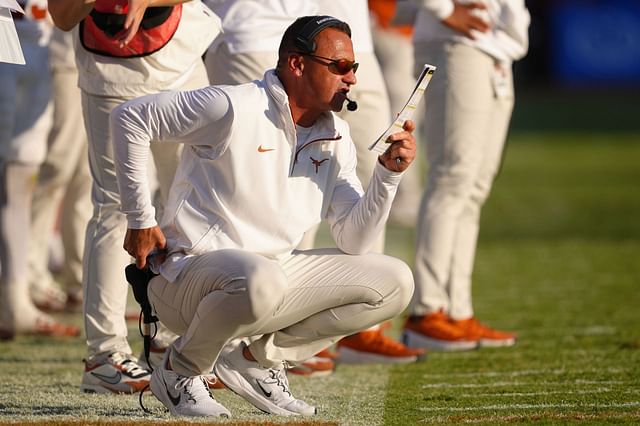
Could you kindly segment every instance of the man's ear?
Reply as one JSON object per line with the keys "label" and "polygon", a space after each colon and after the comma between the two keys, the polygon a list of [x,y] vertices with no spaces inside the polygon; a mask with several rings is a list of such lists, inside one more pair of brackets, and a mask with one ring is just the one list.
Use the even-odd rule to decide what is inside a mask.
{"label": "man's ear", "polygon": [[304,63],[302,55],[297,55],[293,54],[288,57],[288,67],[292,74],[297,77],[301,77],[303,73],[304,67]]}

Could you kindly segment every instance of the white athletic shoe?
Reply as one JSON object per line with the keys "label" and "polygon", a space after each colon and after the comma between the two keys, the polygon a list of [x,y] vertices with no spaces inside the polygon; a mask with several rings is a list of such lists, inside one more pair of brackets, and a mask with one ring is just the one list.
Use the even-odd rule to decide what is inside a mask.
{"label": "white athletic shoe", "polygon": [[166,406],[173,415],[180,416],[200,416],[231,417],[229,410],[221,404],[217,402],[209,390],[205,376],[183,376],[164,368],[166,363],[154,370],[151,377],[150,386],[152,392],[156,398]]}
{"label": "white athletic shoe", "polygon": [[218,378],[230,389],[244,398],[256,407],[265,412],[278,415],[314,415],[317,411],[315,407],[293,397],[289,389],[289,385],[284,366],[280,369],[272,368],[263,368],[257,362],[248,360],[243,356],[243,349],[247,346],[244,342],[230,353],[221,353],[215,365],[214,370]]}
{"label": "white athletic shoe", "polygon": [[150,372],[139,364],[137,359],[131,355],[119,352],[114,352],[108,356],[105,360],[85,361],[85,368],[80,389],[86,393],[106,393],[131,394],[143,389],[149,384]]}

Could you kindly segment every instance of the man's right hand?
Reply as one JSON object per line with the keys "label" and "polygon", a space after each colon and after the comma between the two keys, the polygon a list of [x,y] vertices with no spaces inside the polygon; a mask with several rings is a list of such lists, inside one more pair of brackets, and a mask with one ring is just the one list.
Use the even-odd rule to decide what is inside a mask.
{"label": "man's right hand", "polygon": [[145,268],[147,263],[147,256],[154,251],[158,252],[160,263],[164,260],[164,250],[166,247],[166,238],[158,225],[151,228],[137,229],[128,229],[125,238],[123,247],[130,255],[136,259],[136,264],[139,269]]}
{"label": "man's right hand", "polygon": [[476,2],[462,4],[454,1],[454,11],[450,16],[442,20],[442,23],[454,30],[461,33],[474,40],[473,30],[484,32],[488,31],[490,28],[489,24],[478,16],[477,11],[480,10],[486,10],[486,6],[482,3]]}

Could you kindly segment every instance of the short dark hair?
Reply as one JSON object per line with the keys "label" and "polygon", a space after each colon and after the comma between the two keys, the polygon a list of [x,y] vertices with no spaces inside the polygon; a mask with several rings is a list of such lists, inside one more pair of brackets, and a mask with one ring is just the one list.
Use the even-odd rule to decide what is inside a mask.
{"label": "short dark hair", "polygon": [[277,67],[279,68],[285,64],[289,54],[294,51],[305,53],[314,53],[317,47],[315,39],[319,32],[327,28],[334,28],[346,34],[351,38],[351,31],[349,25],[345,22],[333,17],[325,15],[320,15],[316,16],[304,16],[297,19],[288,27],[282,37],[278,52],[278,60]]}

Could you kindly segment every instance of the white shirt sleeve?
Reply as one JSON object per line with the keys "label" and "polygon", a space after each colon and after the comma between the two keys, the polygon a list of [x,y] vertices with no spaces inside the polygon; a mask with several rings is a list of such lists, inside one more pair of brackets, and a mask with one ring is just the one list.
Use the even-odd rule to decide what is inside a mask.
{"label": "white shirt sleeve", "polygon": [[167,92],[142,97],[123,103],[111,111],[111,129],[116,173],[120,192],[122,211],[126,214],[129,228],[134,229],[148,228],[157,225],[147,178],[147,167],[150,142],[178,142],[202,147],[212,159],[220,155],[226,148],[225,144],[233,119],[233,111],[227,95],[217,87],[211,86],[188,92]]}
{"label": "white shirt sleeve", "polygon": [[389,213],[402,173],[390,171],[378,162],[375,167],[373,176],[364,194],[355,172],[356,162],[354,151],[351,163],[343,165],[333,194],[328,216],[332,236],[338,248],[349,254],[362,254],[368,252],[386,223]]}

